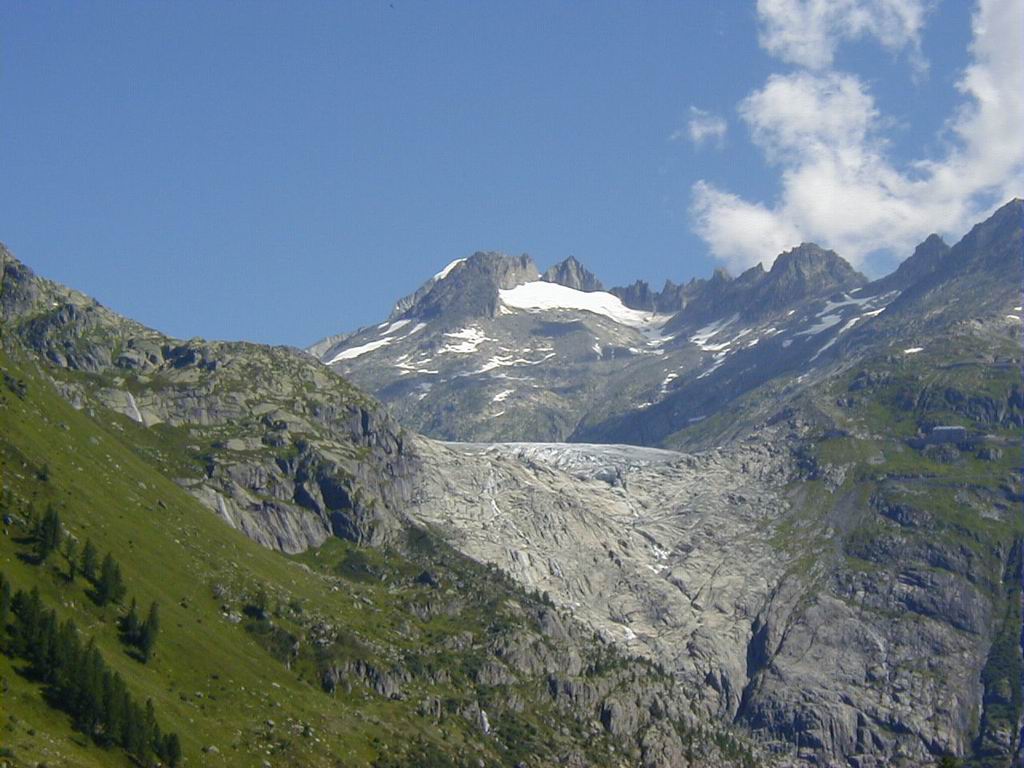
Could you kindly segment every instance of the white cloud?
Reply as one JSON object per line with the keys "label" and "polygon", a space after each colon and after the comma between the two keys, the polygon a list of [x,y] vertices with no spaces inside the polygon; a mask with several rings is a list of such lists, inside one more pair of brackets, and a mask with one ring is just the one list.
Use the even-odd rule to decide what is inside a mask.
{"label": "white cloud", "polygon": [[839,42],[868,36],[876,38],[883,46],[894,52],[909,48],[912,62],[919,68],[925,65],[920,53],[920,36],[930,4],[924,0],[758,0],[757,9],[761,23],[760,42],[765,50],[785,61],[813,69],[830,67]]}
{"label": "white cloud", "polygon": [[865,84],[852,74],[800,71],[770,77],[764,86],[742,101],[738,111],[767,159],[780,169],[781,194],[772,204],[747,201],[702,180],[694,185],[692,211],[696,230],[716,256],[736,270],[759,261],[770,262],[779,251],[803,241],[814,241],[834,249],[858,266],[874,251],[891,250],[903,255],[933,230],[956,235],[989,213],[994,205],[1020,195],[1024,180],[1024,69],[1024,4],[1018,0],[980,0],[973,22],[971,61],[958,84],[964,102],[948,122],[948,146],[940,158],[898,165],[888,157],[883,132],[887,124]]}
{"label": "white cloud", "polygon": [[722,146],[727,129],[727,121],[721,116],[696,107],[690,106],[690,117],[685,130],[681,129],[676,131],[669,138],[676,141],[687,137],[695,146],[699,147],[706,142],[713,142],[718,146]]}

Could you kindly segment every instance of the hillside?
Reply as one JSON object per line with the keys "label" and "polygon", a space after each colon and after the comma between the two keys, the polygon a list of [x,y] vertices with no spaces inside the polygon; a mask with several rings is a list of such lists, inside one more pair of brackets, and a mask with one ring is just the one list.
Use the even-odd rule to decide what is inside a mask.
{"label": "hillside", "polygon": [[[248,434],[247,450],[257,453],[251,427],[211,406],[238,401],[242,388],[201,381],[204,373],[267,362],[315,370],[317,363],[289,351],[175,342],[115,316],[89,300],[40,280],[5,254],[3,329],[0,458],[5,524],[0,546],[0,570],[15,589],[38,588],[44,604],[75,623],[140,701],[152,700],[162,730],[180,735],[186,765],[516,765],[675,765],[688,754],[718,765],[749,765],[748,749],[724,729],[701,721],[671,678],[650,662],[633,661],[500,573],[467,559],[403,519],[346,505],[349,540],[330,537],[329,518],[296,556],[285,556],[242,534],[285,549],[288,539],[272,538],[284,515],[272,496],[249,508],[251,523],[231,527],[199,502],[195,479],[219,489],[231,441]],[[72,728],[69,716],[47,704],[46,692],[20,659],[2,655],[4,687],[3,760],[11,765],[129,766],[125,753]],[[119,605],[97,606],[82,575],[70,583],[64,549],[34,563],[31,518],[51,507],[60,513],[65,541],[90,542],[120,563],[128,593]],[[130,599],[161,606],[161,629],[154,658],[142,665],[119,638],[118,624]],[[358,435],[367,436],[374,404],[328,374],[330,386],[361,412]],[[270,449],[300,454],[312,440],[308,432],[283,447],[277,419],[269,419]],[[335,441],[367,463],[377,445],[370,440],[344,442]],[[147,351],[141,375],[135,357],[145,340],[155,346]],[[295,516],[315,514],[292,499]],[[173,375],[193,370],[188,387]],[[357,545],[356,539],[381,543],[377,550]],[[323,469],[320,481],[337,476]]]}
{"label": "hillside", "polygon": [[[400,306],[384,327],[325,343],[317,351],[368,372],[414,350],[443,359],[460,396],[442,409],[470,432],[525,390],[560,399],[557,378],[576,376],[562,358],[597,331],[647,352],[586,361],[588,421],[599,438],[661,443],[670,447],[532,441],[443,443],[404,428],[387,408],[301,350],[167,338],[41,277],[1,250],[3,478],[9,522],[1,570],[16,589],[40,588],[43,603],[82,628],[142,701],[152,699],[161,729],[179,734],[192,764],[401,764],[921,766],[954,755],[979,768],[1005,768],[1021,757],[1021,623],[1024,384],[1021,375],[1021,201],[1013,201],[950,248],[931,238],[893,275],[868,284],[835,255],[807,245],[734,280],[720,276],[661,301],[659,312],[629,306],[573,262],[540,279],[529,259],[484,254],[451,264]],[[116,765],[123,753],[94,745],[50,707],[26,662],[12,652],[3,662],[17,712],[5,725],[17,760]],[[29,503],[38,516],[52,504],[80,549],[87,538],[122,563],[128,591],[120,607],[96,606],[59,552],[36,565]],[[471,377],[459,371],[516,351],[489,347],[502,332],[512,345],[553,323],[573,326],[528,381],[516,360]],[[117,634],[130,598],[161,604],[163,628],[155,658],[143,666]],[[632,400],[643,379],[685,359],[655,404]],[[522,439],[554,412],[530,406],[527,421],[493,419]]]}

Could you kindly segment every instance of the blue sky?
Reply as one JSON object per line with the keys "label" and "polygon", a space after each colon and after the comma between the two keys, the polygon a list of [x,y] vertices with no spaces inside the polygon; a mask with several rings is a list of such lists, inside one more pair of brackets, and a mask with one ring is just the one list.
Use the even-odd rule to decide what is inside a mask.
{"label": "blue sky", "polygon": [[868,271],[883,271],[932,230],[954,236],[1014,190],[1021,169],[1019,81],[1020,33],[1011,30],[1023,0],[829,0],[763,0],[755,2],[392,2],[340,3],[4,3],[0,11],[0,240],[39,272],[93,294],[107,305],[173,335],[298,344],[383,319],[393,303],[451,260],[483,248],[531,254],[542,268],[573,253],[609,285],[704,276],[722,262],[735,272],[806,238],[832,247]]}

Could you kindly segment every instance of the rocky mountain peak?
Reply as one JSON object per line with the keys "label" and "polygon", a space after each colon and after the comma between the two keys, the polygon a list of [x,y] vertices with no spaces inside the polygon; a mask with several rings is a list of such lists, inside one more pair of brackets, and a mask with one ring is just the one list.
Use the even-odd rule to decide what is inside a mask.
{"label": "rocky mountain peak", "polygon": [[733,278],[726,268],[720,267],[715,269],[710,280],[711,284],[718,283],[726,283],[732,281]]}
{"label": "rocky mountain peak", "polygon": [[548,268],[542,276],[542,280],[585,292],[600,291],[604,290],[603,286],[599,279],[582,265],[573,255],[559,263]]}
{"label": "rocky mountain peak", "polygon": [[916,283],[939,270],[942,262],[950,252],[950,246],[938,235],[933,233],[915,248],[914,253],[899,265],[896,271],[876,283],[875,288],[877,292],[892,290],[902,290]]}
{"label": "rocky mountain peak", "polygon": [[650,286],[646,281],[638,280],[630,285],[623,287],[616,287],[609,289],[609,292],[616,296],[629,308],[647,311],[655,311],[659,295],[651,290]]}
{"label": "rocky mountain peak", "polygon": [[805,243],[779,255],[770,269],[766,274],[758,292],[768,306],[779,306],[791,304],[802,299],[826,295],[833,292],[850,290],[864,286],[868,281],[866,277],[857,271],[846,261],[833,251],[824,249],[813,243]]}
{"label": "rocky mountain peak", "polygon": [[478,251],[464,260],[454,262],[433,277],[414,293],[397,303],[391,319],[412,318],[426,321],[442,317],[453,322],[472,317],[491,317],[498,309],[498,290],[511,288],[539,279],[538,267],[528,255],[513,256],[493,251]]}
{"label": "rocky mountain peak", "polygon": [[[958,251],[976,252],[992,250],[993,246],[1000,244],[1019,244],[1024,223],[1024,199],[1015,198],[999,208],[986,220],[974,226],[956,247]],[[994,249],[994,254],[1001,254],[1005,249],[998,247]],[[1018,249],[1015,255],[1019,260],[1020,254]]]}

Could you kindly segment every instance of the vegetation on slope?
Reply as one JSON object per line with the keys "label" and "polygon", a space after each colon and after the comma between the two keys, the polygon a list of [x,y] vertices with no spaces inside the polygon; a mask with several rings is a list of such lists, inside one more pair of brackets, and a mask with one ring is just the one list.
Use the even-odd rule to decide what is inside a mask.
{"label": "vegetation on slope", "polygon": [[[676,708],[672,681],[650,664],[625,657],[570,625],[540,596],[525,595],[503,575],[465,559],[424,532],[410,531],[397,549],[367,549],[332,538],[321,548],[290,558],[257,545],[219,520],[161,472],[154,451],[172,465],[186,461],[173,439],[157,445],[152,431],[102,408],[75,410],[56,392],[38,364],[12,345],[0,354],[6,385],[0,393],[0,473],[6,525],[0,544],[0,568],[12,585],[37,592],[61,624],[73,621],[84,643],[93,644],[136,702],[151,701],[164,733],[178,733],[185,764],[259,766],[270,764],[305,765],[550,765],[573,759],[588,765],[634,764],[641,756],[636,739],[606,702],[618,692],[625,701],[634,690],[660,691],[675,720],[669,726],[693,754],[724,755],[711,732],[696,732],[691,713]],[[11,765],[117,766],[132,762],[125,752],[91,741],[73,718],[49,706],[45,685],[16,657],[0,656],[4,692],[3,759]],[[58,514],[63,538],[83,553],[87,541],[119,562],[127,592],[120,600],[99,601],[88,578],[68,579],[70,562],[62,550],[38,559],[31,518],[50,507]],[[160,642],[146,664],[123,636],[129,601],[160,606]],[[726,764],[749,765],[751,757],[728,736],[717,737],[735,754]]]}

